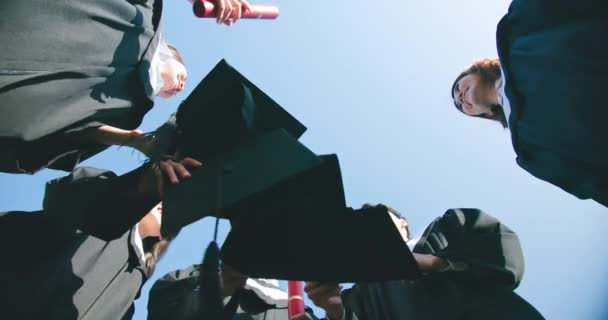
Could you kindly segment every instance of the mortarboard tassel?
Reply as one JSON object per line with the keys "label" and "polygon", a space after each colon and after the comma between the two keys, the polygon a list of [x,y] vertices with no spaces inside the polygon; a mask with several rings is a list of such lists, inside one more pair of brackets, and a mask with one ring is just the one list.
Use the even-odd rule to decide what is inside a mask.
{"label": "mortarboard tassel", "polygon": [[216,241],[214,240],[209,245],[206,250],[201,266],[199,279],[200,283],[200,295],[201,317],[203,319],[216,319],[218,320],[222,318],[223,305],[221,297],[221,286],[219,276],[219,259],[220,251]]}
{"label": "mortarboard tassel", "polygon": [[[239,303],[241,290],[237,290],[224,309],[222,295],[222,285],[219,277],[220,261],[220,250],[217,241],[220,218],[216,218],[213,241],[209,245],[206,250],[200,268],[200,275],[199,279],[200,291],[199,290],[201,311],[200,315],[202,319],[225,320],[231,320],[236,312]],[[218,189],[217,208],[218,214],[222,204],[222,178],[223,174],[228,172],[224,167],[218,171],[218,178],[217,185]]]}

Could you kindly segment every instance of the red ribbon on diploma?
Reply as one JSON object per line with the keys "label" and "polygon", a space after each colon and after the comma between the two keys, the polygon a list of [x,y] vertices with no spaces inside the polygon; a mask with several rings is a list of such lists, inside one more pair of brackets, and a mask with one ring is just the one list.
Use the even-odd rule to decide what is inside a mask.
{"label": "red ribbon on diploma", "polygon": [[[248,19],[276,19],[279,15],[279,11],[278,7],[270,5],[260,4],[250,4],[250,9],[243,12],[241,18]],[[193,10],[196,17],[203,18],[213,18],[217,17],[217,13],[215,9],[215,5],[211,2],[206,0],[190,0],[193,4]]]}
{"label": "red ribbon on diploma", "polygon": [[288,314],[289,320],[310,320],[310,318],[305,312],[305,308],[303,294],[303,289],[302,282],[298,281],[288,281]]}

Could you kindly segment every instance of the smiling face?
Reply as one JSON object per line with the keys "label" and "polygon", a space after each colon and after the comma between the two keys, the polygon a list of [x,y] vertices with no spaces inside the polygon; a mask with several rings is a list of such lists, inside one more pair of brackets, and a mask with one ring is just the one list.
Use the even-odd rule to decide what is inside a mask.
{"label": "smiling face", "polygon": [[496,87],[495,89],[494,83],[483,78],[478,74],[468,74],[456,82],[452,94],[454,99],[454,103],[466,114],[472,116],[485,115],[489,117],[493,116],[492,107],[493,105],[497,104]]}
{"label": "smiling face", "polygon": [[483,118],[499,122],[503,128],[508,128],[508,123],[501,105],[499,104],[496,86],[497,82],[501,77],[501,68],[499,59],[483,59],[476,62],[462,72],[455,80],[451,88],[451,94],[455,107],[460,111],[470,116]]}

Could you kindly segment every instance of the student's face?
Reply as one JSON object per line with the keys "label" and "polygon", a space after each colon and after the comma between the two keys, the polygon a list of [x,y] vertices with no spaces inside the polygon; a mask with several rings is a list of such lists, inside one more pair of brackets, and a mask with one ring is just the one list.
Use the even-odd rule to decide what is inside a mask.
{"label": "student's face", "polygon": [[400,218],[391,212],[389,210],[389,215],[399,232],[404,241],[407,242],[409,239],[409,235],[407,229],[408,224],[406,220]]}
{"label": "student's face", "polygon": [[149,213],[140,220],[139,225],[139,229],[145,229],[146,236],[155,237],[160,237],[161,233],[160,231],[162,219],[162,203],[157,204]]}
{"label": "student's face", "polygon": [[173,96],[184,89],[187,78],[187,71],[184,65],[175,59],[171,58],[162,66],[161,72],[161,76],[163,80],[163,86],[158,94],[158,96],[165,98],[169,98]]}
{"label": "student's face", "polygon": [[463,112],[469,115],[474,116],[485,114],[489,116],[492,116],[491,108],[492,104],[490,97],[495,90],[494,84],[483,80],[478,74],[469,74],[459,80],[454,89],[454,100],[456,104],[461,106]]}

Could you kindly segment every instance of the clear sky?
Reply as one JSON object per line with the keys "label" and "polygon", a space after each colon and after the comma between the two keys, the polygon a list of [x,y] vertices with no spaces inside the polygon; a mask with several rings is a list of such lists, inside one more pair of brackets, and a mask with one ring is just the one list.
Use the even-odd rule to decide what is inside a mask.
{"label": "clear sky", "polygon": [[[508,131],[503,130],[496,124],[463,116],[452,107],[449,91],[454,77],[476,58],[496,57],[495,32],[497,22],[507,12],[509,0],[415,1],[393,0],[364,1],[272,0],[282,11],[277,21],[241,21],[232,27],[218,26],[211,20],[195,19],[186,0],[166,0],[162,21],[165,37],[180,50],[189,70],[187,90],[171,100],[160,100],[144,121],[142,130],[152,130],[161,124],[194,87],[221,58],[225,58],[309,128],[302,141],[316,153],[337,153],[340,159],[348,205],[355,207],[367,202],[388,204],[404,212],[414,232],[421,232],[430,221],[450,207],[478,207],[496,216],[519,234],[526,259],[526,274],[517,292],[534,305],[549,319],[603,319],[608,314],[605,306],[608,252],[602,245],[608,225],[608,210],[592,201],[581,201],[551,185],[536,179],[516,165]],[[176,239],[151,280],[146,284],[138,301],[135,319],[145,319],[148,290],[156,278],[170,271],[199,262],[207,243],[212,237],[212,222],[210,218],[191,225]],[[32,176],[0,174],[0,211],[40,209],[45,181],[65,174],[48,170]],[[84,164],[124,173],[139,165],[145,159],[130,150],[112,148]],[[224,222],[221,234],[225,235],[229,228]]]}

